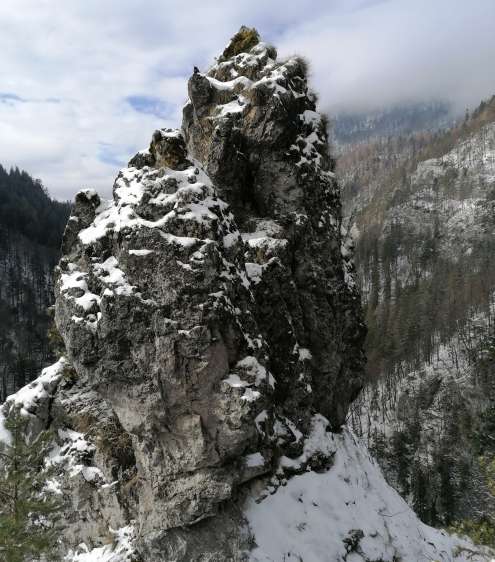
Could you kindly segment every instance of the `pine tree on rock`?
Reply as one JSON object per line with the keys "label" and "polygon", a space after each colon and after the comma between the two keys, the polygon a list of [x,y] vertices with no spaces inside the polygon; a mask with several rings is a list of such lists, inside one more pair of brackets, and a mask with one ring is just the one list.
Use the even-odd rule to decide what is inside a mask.
{"label": "pine tree on rock", "polygon": [[50,474],[44,463],[49,445],[49,436],[47,432],[42,433],[31,443],[27,436],[28,419],[17,412],[5,421],[5,427],[11,434],[10,444],[4,446],[0,453],[0,559],[6,562],[16,562],[56,560],[57,530],[56,520],[60,505],[46,489]]}

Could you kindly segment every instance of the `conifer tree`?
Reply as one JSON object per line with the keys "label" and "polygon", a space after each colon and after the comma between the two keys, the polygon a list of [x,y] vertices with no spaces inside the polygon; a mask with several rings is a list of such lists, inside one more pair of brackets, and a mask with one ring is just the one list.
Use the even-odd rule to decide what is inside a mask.
{"label": "conifer tree", "polygon": [[42,432],[37,438],[30,442],[27,436],[27,419],[17,412],[5,421],[5,428],[10,432],[11,438],[10,444],[4,446],[0,452],[0,559],[5,562],[52,561],[56,561],[57,526],[56,522],[61,506],[46,489],[51,472],[45,467],[44,462],[48,447],[49,436],[47,432]]}

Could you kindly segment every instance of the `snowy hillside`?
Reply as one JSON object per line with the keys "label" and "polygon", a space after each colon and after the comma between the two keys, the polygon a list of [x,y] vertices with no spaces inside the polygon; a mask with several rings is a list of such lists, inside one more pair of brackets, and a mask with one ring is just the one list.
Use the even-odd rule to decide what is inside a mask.
{"label": "snowy hillside", "polygon": [[332,466],[328,471],[311,471],[294,477],[258,504],[254,499],[249,500],[246,515],[257,545],[250,558],[257,562],[275,562],[293,559],[306,562],[339,561],[353,561],[400,560],[404,562],[413,562],[486,560],[486,554],[469,542],[450,536],[445,533],[422,524],[407,504],[385,481],[379,468],[365,447],[347,428],[339,435],[326,433],[324,421],[319,418],[316,424],[311,445],[333,453]]}
{"label": "snowy hillside", "polygon": [[[352,424],[356,431],[365,437],[384,470],[389,482],[399,490],[424,521],[440,526],[493,528],[493,498],[490,467],[494,452],[488,439],[495,397],[493,349],[493,294],[495,290],[495,200],[495,126],[492,102],[482,105],[470,121],[442,134],[373,145],[355,173],[353,192],[357,194],[347,205],[356,205],[357,237],[357,267],[367,308],[369,373],[373,379],[354,406]],[[348,167],[344,181],[350,181],[353,170]],[[366,189],[368,177],[373,184]],[[370,169],[378,171],[373,178]]]}
{"label": "snowy hillside", "polygon": [[62,235],[69,212],[69,205],[51,199],[42,184],[17,168],[7,171],[0,164],[0,401],[10,394],[38,376],[40,369],[54,359],[48,345],[47,333],[50,322],[47,309],[53,302],[53,271],[58,259]]}
{"label": "snowy hillside", "polygon": [[[390,232],[393,225],[398,224],[412,236],[427,232],[435,233],[439,240],[439,254],[453,261],[457,261],[479,249],[486,237],[491,237],[493,233],[493,198],[495,194],[495,123],[491,123],[458,145],[452,150],[441,157],[420,162],[412,175],[409,189],[411,194],[404,202],[391,207],[384,222],[384,233]],[[396,194],[400,197],[400,187],[397,185]]]}
{"label": "snowy hillside", "polygon": [[[302,455],[298,459],[280,458],[278,473],[273,477],[253,484],[241,507],[252,550],[240,553],[238,560],[257,562],[280,562],[292,559],[302,562],[350,561],[417,562],[489,562],[491,555],[489,550],[474,546],[471,542],[424,525],[400,496],[386,482],[379,468],[362,442],[346,427],[340,434],[330,433],[328,421],[319,414],[313,417],[311,432],[305,442]],[[86,466],[89,457],[86,453],[93,448],[90,436],[59,428],[57,441],[66,441],[66,445],[54,444],[47,462],[56,468],[56,473],[47,485],[47,494],[60,494],[65,479],[84,479],[100,490],[99,494],[111,494],[112,483],[107,483],[96,467]],[[9,398],[1,410],[0,442],[4,445],[10,443],[10,437],[2,422],[13,407],[19,408],[23,415],[28,417],[32,428],[42,427],[47,405],[56,387],[63,380],[66,361],[62,359],[50,368],[45,369],[41,377]],[[132,562],[136,560],[133,544],[140,532],[137,525],[114,529],[109,525],[108,534],[112,539],[107,545],[95,546],[83,543],[65,553],[65,562]],[[321,458],[321,466],[310,468],[307,460]]]}
{"label": "snowy hillside", "polygon": [[[483,443],[491,437],[484,426],[493,398],[492,372],[489,361],[492,353],[486,334],[491,332],[491,320],[483,315],[476,315],[448,341],[437,345],[434,356],[416,369],[402,368],[402,376],[379,379],[374,385],[368,386],[353,406],[352,423],[357,433],[363,436],[369,447],[378,454],[388,480],[427,518],[435,508],[446,523],[452,522],[460,517],[474,519],[489,515],[495,508],[495,498],[491,492],[490,478],[485,465],[492,452]],[[420,473],[427,480],[421,493],[418,483]],[[452,512],[442,514],[450,500]]]}

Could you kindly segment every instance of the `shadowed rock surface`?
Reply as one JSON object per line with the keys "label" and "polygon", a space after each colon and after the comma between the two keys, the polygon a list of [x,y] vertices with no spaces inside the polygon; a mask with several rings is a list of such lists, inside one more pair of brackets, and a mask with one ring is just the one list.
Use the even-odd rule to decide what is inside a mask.
{"label": "shadowed rock surface", "polygon": [[[272,469],[283,452],[300,456],[313,413],[320,411],[330,419],[336,430],[343,422],[350,402],[362,386],[363,334],[359,298],[350,277],[352,266],[343,256],[339,194],[328,152],[325,123],[315,109],[314,97],[307,89],[304,63],[296,58],[277,64],[275,50],[251,35],[249,49],[222,60],[206,74],[195,73],[189,81],[190,102],[184,110],[183,131],[155,130],[149,149],[137,154],[115,180],[113,201],[101,202],[96,192],[79,192],[66,234],[58,275],[56,318],[75,377],[55,401],[73,428],[109,445],[98,450],[109,481],[118,480],[123,508],[141,522],[143,534],[158,538],[166,530],[196,523],[217,513],[220,505],[232,498],[240,485]],[[262,462],[250,467],[250,455],[259,455]],[[225,52],[236,51],[237,35]]]}

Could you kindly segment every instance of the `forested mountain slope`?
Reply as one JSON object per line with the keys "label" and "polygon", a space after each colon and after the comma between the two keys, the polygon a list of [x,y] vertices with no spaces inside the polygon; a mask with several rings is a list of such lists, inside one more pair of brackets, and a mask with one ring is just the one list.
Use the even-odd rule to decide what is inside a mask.
{"label": "forested mountain slope", "polygon": [[4,400],[6,396],[36,377],[40,369],[52,359],[48,346],[47,334],[49,323],[47,308],[53,301],[53,284],[52,271],[58,259],[60,242],[70,208],[68,204],[55,201],[50,198],[39,180],[35,180],[26,173],[16,168],[9,171],[0,166],[0,400]]}
{"label": "forested mountain slope", "polygon": [[368,370],[372,383],[367,387],[353,413],[355,427],[367,437],[389,478],[428,523],[444,525],[459,524],[489,533],[492,528],[494,459],[493,424],[494,401],[493,294],[495,287],[495,102],[493,97],[459,125],[445,132],[383,139],[349,149],[340,162],[347,213],[354,216],[358,232],[356,260],[366,308],[369,331],[367,345],[369,361]]}

